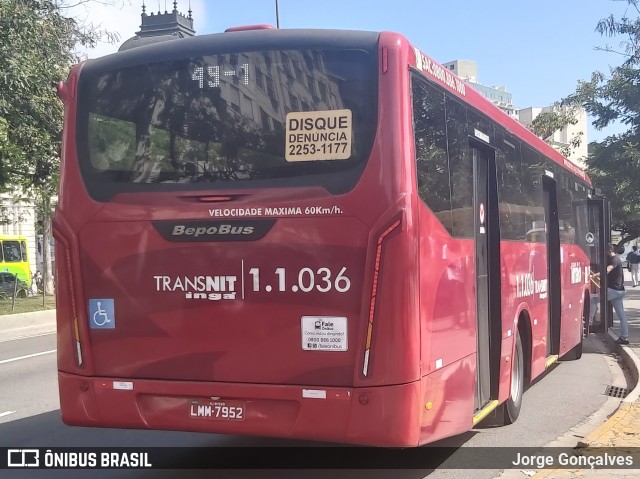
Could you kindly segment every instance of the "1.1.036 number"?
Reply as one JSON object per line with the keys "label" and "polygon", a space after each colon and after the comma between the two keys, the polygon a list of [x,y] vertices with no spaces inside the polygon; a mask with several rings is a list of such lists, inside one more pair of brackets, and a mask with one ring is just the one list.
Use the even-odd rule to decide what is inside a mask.
{"label": "1.1.036 number", "polygon": [[[254,292],[264,291],[268,293],[274,291],[282,292],[286,291],[299,292],[299,291],[307,293],[315,290],[322,293],[326,293],[334,290],[340,293],[348,292],[351,286],[351,280],[345,275],[347,268],[344,267],[334,276],[330,268],[322,267],[316,270],[306,267],[293,274],[297,281],[294,279],[293,283],[288,283],[286,269],[282,267],[277,267],[274,272],[275,277],[271,277],[272,281],[261,281],[261,273],[259,268],[252,268],[248,271],[251,278]],[[277,287],[271,286],[276,283]]]}

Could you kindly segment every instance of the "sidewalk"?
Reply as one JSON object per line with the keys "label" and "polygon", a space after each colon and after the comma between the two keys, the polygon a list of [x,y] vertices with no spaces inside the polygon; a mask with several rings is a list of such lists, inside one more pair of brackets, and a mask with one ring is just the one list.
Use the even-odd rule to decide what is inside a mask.
{"label": "sidewalk", "polygon": [[56,331],[55,317],[55,309],[16,314],[0,315],[0,342],[5,341],[33,336],[52,333]]}
{"label": "sidewalk", "polygon": [[[594,430],[575,445],[586,455],[590,455],[588,449],[606,447],[623,449],[640,448],[640,387],[638,380],[640,369],[640,286],[633,289],[629,273],[625,270],[625,284],[626,292],[624,300],[624,305],[629,324],[629,345],[622,346],[614,343],[619,335],[619,321],[614,311],[613,326],[609,331],[610,341],[624,361],[625,365],[630,371],[634,381],[630,386],[630,392],[623,400],[617,411],[600,426]],[[538,479],[547,478],[573,479],[578,478],[590,479],[635,478],[640,477],[640,463],[636,461],[634,469],[582,469],[578,470],[564,469],[547,469],[538,471],[534,477]]]}

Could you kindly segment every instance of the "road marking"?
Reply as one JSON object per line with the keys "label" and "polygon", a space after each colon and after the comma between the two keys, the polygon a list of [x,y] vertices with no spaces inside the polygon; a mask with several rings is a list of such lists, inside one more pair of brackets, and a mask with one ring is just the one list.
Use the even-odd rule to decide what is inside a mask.
{"label": "road marking", "polygon": [[6,411],[1,413],[0,412],[0,417],[2,417],[10,415],[15,413],[15,411]]}
{"label": "road marking", "polygon": [[[3,342],[13,341],[18,340],[27,339],[33,337],[38,337],[50,335],[55,335],[58,333],[54,331],[55,332],[47,332],[39,333],[35,334],[25,333],[25,335],[21,336],[12,337],[8,339],[0,339],[0,343]],[[29,328],[21,328],[14,330],[9,330],[13,332],[18,331],[22,332],[24,330]]]}
{"label": "road marking", "polygon": [[47,354],[55,353],[58,350],[55,349],[42,352],[18,357],[4,360],[0,360],[0,364],[3,364],[20,360],[39,356]]}

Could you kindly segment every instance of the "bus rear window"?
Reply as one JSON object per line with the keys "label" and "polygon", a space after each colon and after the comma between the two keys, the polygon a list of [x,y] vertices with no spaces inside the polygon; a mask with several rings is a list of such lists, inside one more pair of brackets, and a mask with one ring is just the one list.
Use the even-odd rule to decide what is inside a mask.
{"label": "bus rear window", "polygon": [[120,192],[130,192],[296,186],[321,186],[335,194],[346,192],[355,185],[370,153],[375,132],[377,112],[377,71],[375,54],[361,50],[319,49],[227,53],[139,65],[109,71],[87,68],[82,75],[79,88],[78,155],[83,176],[92,198],[106,200]]}

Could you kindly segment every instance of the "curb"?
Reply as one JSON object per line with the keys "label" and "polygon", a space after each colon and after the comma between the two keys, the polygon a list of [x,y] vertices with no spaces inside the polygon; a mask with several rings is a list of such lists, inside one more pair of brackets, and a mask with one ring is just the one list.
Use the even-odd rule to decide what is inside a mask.
{"label": "curb", "polygon": [[620,345],[614,343],[617,337],[610,329],[608,332],[609,338],[617,347],[619,353],[623,359],[624,363],[629,369],[635,382],[635,386],[623,400],[624,403],[632,403],[637,401],[640,397],[640,385],[639,381],[640,375],[640,360],[633,349],[627,345]]}
{"label": "curb", "polygon": [[[635,429],[640,421],[640,403],[638,399],[640,395],[640,385],[638,381],[640,373],[640,360],[631,347],[615,343],[618,335],[610,329],[605,337],[609,346],[616,346],[611,350],[617,352],[622,358],[626,367],[630,370],[635,386],[621,402],[616,411],[600,425],[590,432],[581,440],[577,444],[574,448],[587,452],[589,448],[599,447],[640,447],[640,438]],[[571,478],[576,477],[584,471],[551,469],[542,469],[535,472],[536,479],[552,478]],[[624,437],[624,446],[615,443],[618,437]]]}
{"label": "curb", "polygon": [[[636,432],[636,425],[640,419],[640,404],[636,403],[623,402],[612,416],[602,425],[590,433],[581,441],[579,441],[576,447],[583,451],[587,451],[591,448],[606,447],[619,449],[636,448],[640,446],[640,437]],[[619,444],[619,438],[624,439],[624,445]]]}
{"label": "curb", "polygon": [[46,310],[6,315],[0,315],[0,341],[5,341],[52,333],[56,331],[56,309]]}
{"label": "curb", "polygon": [[[592,431],[576,444],[578,448],[601,447],[609,447],[613,446],[624,447],[640,447],[640,438],[635,433],[635,428],[640,420],[640,404],[638,400],[640,396],[640,385],[638,381],[640,370],[640,359],[630,346],[615,344],[617,334],[609,329],[607,340],[609,344],[613,344],[623,360],[626,367],[630,370],[635,386],[622,401],[617,410],[600,426]],[[624,437],[624,446],[615,443],[617,437]]]}

